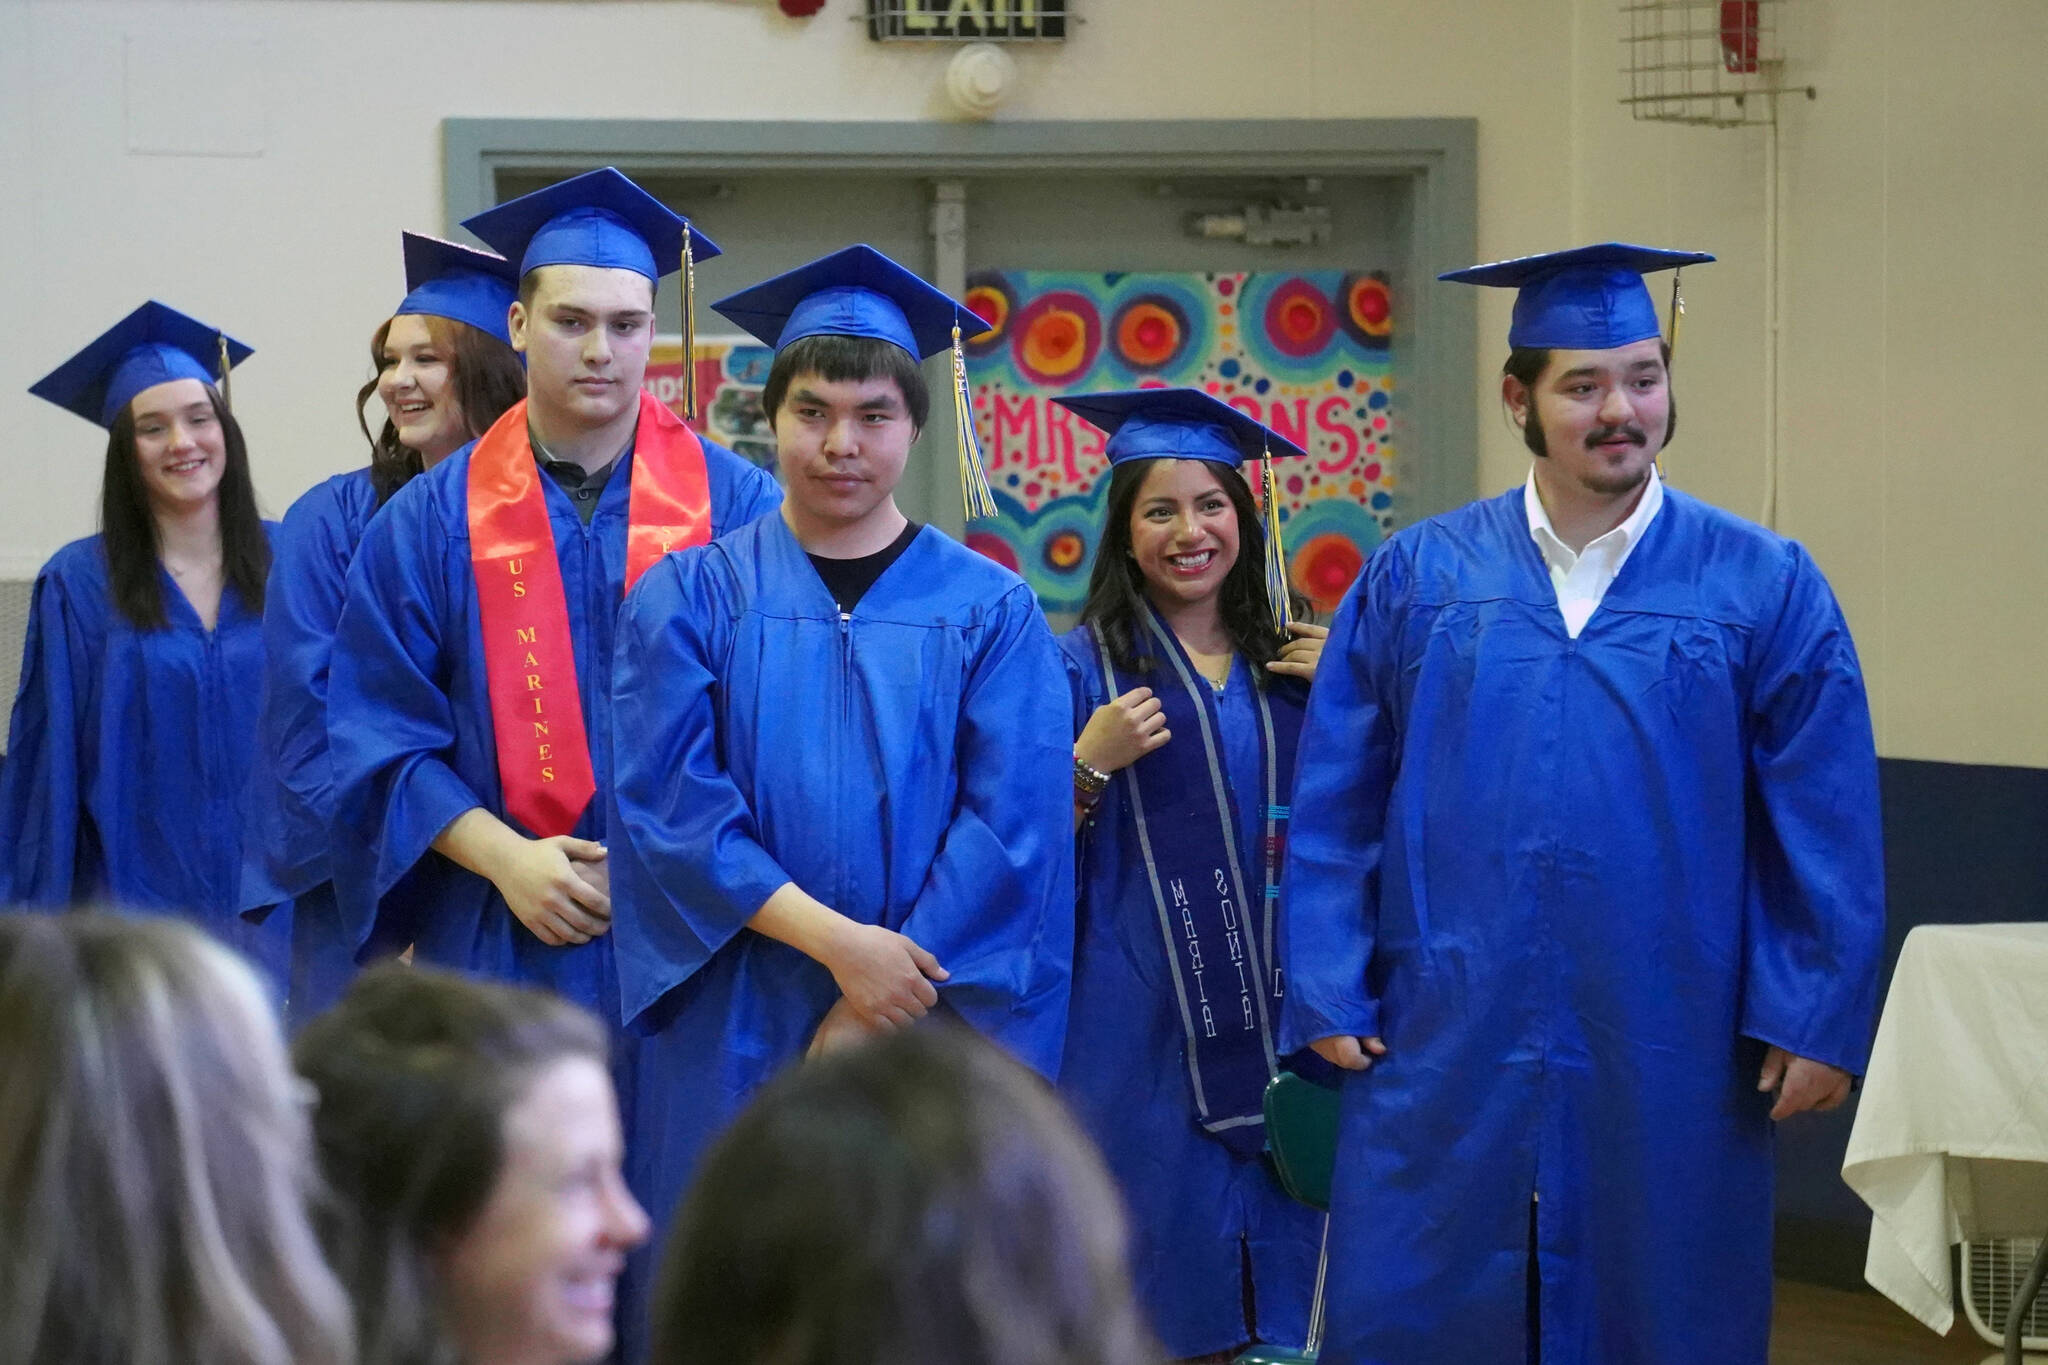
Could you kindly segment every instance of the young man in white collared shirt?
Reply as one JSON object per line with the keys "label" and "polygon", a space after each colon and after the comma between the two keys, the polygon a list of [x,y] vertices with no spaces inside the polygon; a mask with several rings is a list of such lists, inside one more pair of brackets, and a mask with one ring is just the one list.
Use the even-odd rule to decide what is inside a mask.
{"label": "young man in white collared shirt", "polygon": [[[1655,455],[1669,441],[1675,418],[1669,387],[1668,352],[1661,339],[1647,339],[1608,351],[1518,348],[1511,353],[1503,378],[1503,399],[1535,457],[1523,495],[1531,533],[1543,555],[1571,636],[1576,639],[1664,501]],[[1550,455],[1548,430],[1558,432],[1558,454]]]}
{"label": "young man in white collared shirt", "polygon": [[1770,1321],[1773,1121],[1839,1104],[1867,1057],[1884,927],[1875,751],[1854,645],[1825,581],[1800,546],[1662,485],[1654,465],[1673,428],[1667,351],[1641,272],[1712,258],[1610,243],[1455,272],[1449,279],[1519,287],[1502,395],[1536,457],[1525,486],[1405,529],[1377,550],[1333,622],[1301,738],[1283,908],[1282,1050],[1306,1045],[1355,1075],[1345,1087],[1329,1234],[1330,1311],[1323,1365],[1463,1365],[1471,1361],[1603,1365],[1765,1365]]}

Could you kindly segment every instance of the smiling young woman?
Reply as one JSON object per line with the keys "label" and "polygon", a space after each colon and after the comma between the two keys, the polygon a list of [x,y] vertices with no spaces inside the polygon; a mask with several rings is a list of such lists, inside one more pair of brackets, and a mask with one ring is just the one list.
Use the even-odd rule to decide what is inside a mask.
{"label": "smiling young woman", "polygon": [[[1073,702],[1077,843],[1074,987],[1060,1087],[1101,1147],[1131,1211],[1136,1289],[1171,1356],[1202,1357],[1256,1340],[1300,1346],[1305,1338],[1321,1221],[1282,1191],[1261,1159],[1263,1087],[1278,1062],[1315,1070],[1316,1059],[1281,1059],[1273,1037],[1280,987],[1272,960],[1279,871],[1297,735],[1325,631],[1302,623],[1279,627],[1267,584],[1267,532],[1239,464],[1304,452],[1230,407],[1194,390],[1145,390],[1059,399],[1106,432],[1111,468],[1105,522],[1080,626],[1062,639]],[[1161,935],[1160,904],[1177,906],[1169,932]]]}
{"label": "smiling young woman", "polygon": [[318,1094],[313,1127],[322,1172],[336,1195],[322,1230],[330,1253],[354,1300],[362,1365],[575,1365],[604,1359],[613,1347],[613,1290],[627,1252],[646,1239],[649,1220],[623,1182],[619,1110],[608,1071],[608,1037],[598,1018],[550,994],[389,963],[362,974],[334,1008],[307,1024],[296,1045],[297,1066]]}
{"label": "smiling young woman", "polygon": [[[409,293],[371,338],[376,375],[357,392],[357,416],[371,447],[370,465],[317,484],[294,503],[279,528],[270,597],[264,613],[265,684],[256,781],[248,785],[241,908],[254,915],[287,900],[294,904],[288,1017],[298,1021],[331,1004],[353,975],[366,927],[344,925],[339,908],[326,720],[327,675],[348,572],[369,520],[404,484],[475,439],[524,395],[524,372],[507,336],[516,267],[496,255],[406,232],[402,240]],[[374,437],[364,410],[374,395],[387,417]],[[395,954],[405,944],[381,945]]]}
{"label": "smiling young woman", "polygon": [[240,855],[238,803],[250,770],[258,698],[247,682],[261,670],[261,621],[271,549],[256,504],[243,435],[215,381],[251,351],[210,327],[152,301],[135,311],[30,390],[108,430],[100,534],[73,542],[55,555],[38,576],[0,791],[0,903],[58,908],[86,901],[190,916],[274,969],[281,965],[284,917],[261,927],[236,916]]}

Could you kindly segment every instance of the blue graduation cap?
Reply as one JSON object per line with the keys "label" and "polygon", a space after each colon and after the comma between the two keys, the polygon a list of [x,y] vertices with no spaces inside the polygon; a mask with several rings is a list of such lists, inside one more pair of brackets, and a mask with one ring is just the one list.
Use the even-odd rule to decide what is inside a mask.
{"label": "blue graduation cap", "polygon": [[869,245],[853,245],[721,299],[711,308],[778,351],[804,337],[829,335],[888,340],[919,360],[949,347],[956,330],[965,325],[973,336],[986,329],[986,323],[960,303]]}
{"label": "blue graduation cap", "polygon": [[1189,388],[1156,388],[1060,396],[1053,399],[1110,435],[1105,448],[1112,466],[1138,459],[1159,458],[1197,459],[1237,467],[1245,461],[1307,456],[1304,449],[1238,409],[1200,390]]}
{"label": "blue graduation cap", "polygon": [[1058,396],[1053,399],[1108,434],[1105,450],[1112,467],[1133,461],[1158,458],[1195,459],[1237,468],[1246,460],[1261,460],[1261,494],[1265,535],[1265,579],[1274,628],[1281,633],[1293,616],[1272,463],[1275,459],[1307,456],[1306,450],[1245,413],[1204,392],[1190,388],[1155,388]]}
{"label": "blue graduation cap", "polygon": [[156,385],[189,377],[220,388],[224,403],[228,398],[228,371],[253,353],[252,348],[153,299],[136,309],[28,389],[32,393],[110,430],[120,414],[138,394]]}
{"label": "blue graduation cap", "polygon": [[876,339],[894,344],[918,360],[951,348],[953,358],[955,413],[964,502],[969,519],[996,515],[975,431],[960,340],[963,332],[978,336],[988,325],[966,306],[867,244],[848,247],[716,301],[712,309],[778,351],[808,336],[839,336]]}
{"label": "blue graduation cap", "polygon": [[404,232],[401,239],[408,292],[393,316],[418,315],[436,316],[467,324],[510,345],[508,311],[515,298],[518,279],[517,265],[501,256],[422,234]]}
{"label": "blue graduation cap", "polygon": [[517,277],[546,265],[582,265],[630,270],[656,282],[672,268],[682,271],[683,395],[686,419],[697,416],[694,352],[694,262],[722,254],[715,243],[615,168],[605,166],[490,208],[463,221],[463,226],[506,257],[518,261]]}
{"label": "blue graduation cap", "polygon": [[713,242],[615,168],[605,166],[498,205],[464,220],[462,225],[501,254],[518,262],[518,277],[545,265],[571,264],[631,270],[653,281],[682,265],[686,243],[692,259],[709,259],[722,253]]}
{"label": "blue graduation cap", "polygon": [[[1440,280],[1518,289],[1509,337],[1512,347],[1588,350],[1608,350],[1661,335],[1661,328],[1643,274],[1713,261],[1713,255],[1612,242],[1473,266],[1439,275]],[[1674,305],[1674,337],[1682,302]]]}

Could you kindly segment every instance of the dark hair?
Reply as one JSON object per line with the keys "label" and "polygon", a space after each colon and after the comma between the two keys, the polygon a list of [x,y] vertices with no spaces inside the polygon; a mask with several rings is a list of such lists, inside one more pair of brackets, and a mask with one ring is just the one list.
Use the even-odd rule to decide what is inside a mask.
{"label": "dark hair", "polygon": [[[1532,393],[1530,411],[1521,428],[1525,445],[1539,458],[1547,457],[1547,442],[1534,410],[1533,391],[1537,381],[1547,367],[1553,353],[1552,348],[1513,347],[1503,367],[1502,374],[1515,379]],[[1667,399],[1667,420],[1662,447],[1667,447],[1675,436],[1677,419],[1675,392]],[[1660,352],[1668,371],[1671,355],[1669,344],[1660,341]]]}
{"label": "dark hair", "polygon": [[763,409],[771,426],[792,382],[801,375],[812,374],[827,382],[863,381],[884,378],[896,381],[916,430],[921,432],[929,420],[930,393],[917,360],[896,344],[875,338],[821,335],[802,338],[780,351],[773,362],[762,392]]}
{"label": "dark hair", "polygon": [[247,963],[193,926],[167,917],[0,915],[0,1353],[8,1365],[57,1365],[119,1361],[132,1365],[349,1365],[354,1360],[348,1300],[322,1255],[307,1209],[314,1178],[306,1117],[266,995]]}
{"label": "dark hair", "polygon": [[[1146,673],[1159,666],[1147,642],[1149,634],[1141,624],[1146,606],[1144,577],[1131,552],[1131,518],[1141,486],[1152,470],[1173,457],[1130,460],[1112,467],[1101,534],[1080,619],[1092,629],[1119,668]],[[1223,579],[1218,602],[1222,625],[1233,646],[1261,676],[1263,665],[1277,657],[1281,640],[1272,629],[1271,604],[1265,581],[1265,536],[1262,518],[1243,473],[1226,465],[1205,462],[1232,503],[1238,524],[1239,544],[1237,559]],[[1306,616],[1309,605],[1298,594],[1289,594],[1296,616]]]}
{"label": "dark hair", "polygon": [[[430,314],[421,314],[433,345],[446,355],[451,386],[471,437],[480,437],[505,411],[526,396],[526,378],[518,354],[506,343],[468,324]],[[373,334],[370,345],[374,376],[359,389],[356,401],[359,425],[371,446],[371,477],[379,508],[425,466],[421,454],[400,442],[395,424],[387,415],[380,432],[372,436],[364,409],[376,392],[385,366],[384,349],[394,319],[387,319]]]}
{"label": "dark hair", "polygon": [[313,1125],[316,1151],[335,1199],[320,1219],[330,1258],[354,1297],[361,1365],[438,1365],[455,1360],[455,1346],[446,1339],[430,1255],[467,1231],[488,1203],[504,1160],[503,1120],[539,1072],[558,1061],[584,1057],[607,1065],[608,1043],[603,1025],[586,1011],[544,991],[474,980],[430,969],[390,963],[364,971],[337,1005],[305,1026],[293,1048],[298,1069],[319,1093]]}
{"label": "dark hair", "polygon": [[766,1087],[707,1155],[681,1213],[652,1307],[653,1362],[729,1365],[1137,1365],[1164,1357],[1148,1338],[1130,1293],[1120,1201],[1095,1152],[1042,1081],[962,1026],[929,1021],[792,1069]]}
{"label": "dark hair", "polygon": [[[110,433],[102,486],[100,529],[112,596],[119,611],[139,630],[162,629],[169,623],[160,579],[160,542],[139,463],[132,402],[118,413]],[[243,433],[216,389],[207,384],[207,396],[224,435],[225,468],[216,492],[224,585],[233,587],[249,611],[261,614],[272,553],[256,500]]]}

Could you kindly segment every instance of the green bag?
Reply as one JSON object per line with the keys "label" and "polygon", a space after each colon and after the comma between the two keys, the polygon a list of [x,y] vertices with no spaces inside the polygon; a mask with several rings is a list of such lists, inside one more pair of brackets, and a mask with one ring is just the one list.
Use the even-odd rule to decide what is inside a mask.
{"label": "green bag", "polygon": [[1338,1130],[1339,1092],[1313,1083],[1289,1071],[1282,1071],[1269,1082],[1263,1097],[1267,1150],[1283,1188],[1294,1199],[1312,1208],[1328,1212]]}
{"label": "green bag", "polygon": [[1326,1213],[1306,1344],[1301,1350],[1255,1342],[1236,1357],[1232,1365],[1312,1365],[1319,1351],[1323,1330],[1329,1203],[1338,1131],[1339,1093],[1283,1070],[1270,1081],[1263,1096],[1267,1155],[1284,1190],[1297,1201]]}

